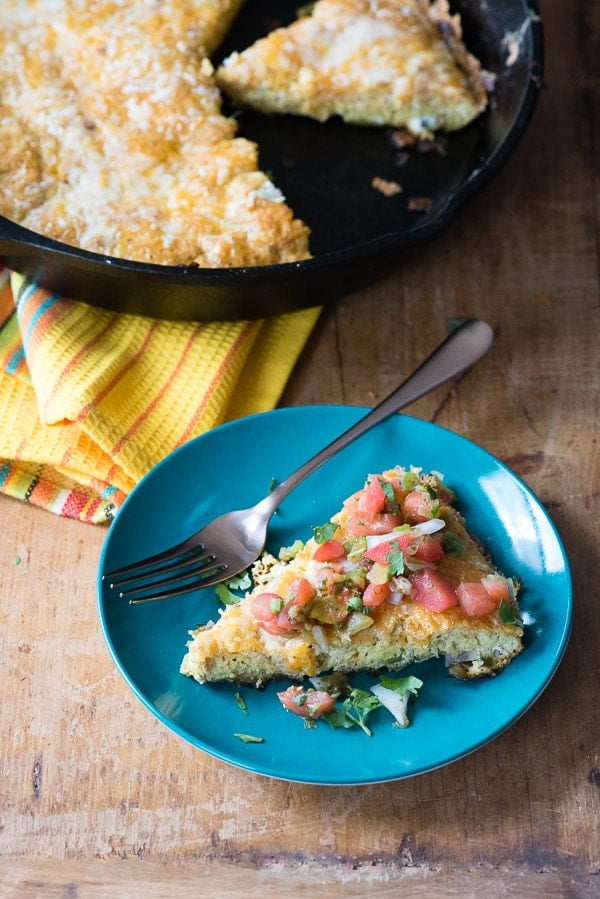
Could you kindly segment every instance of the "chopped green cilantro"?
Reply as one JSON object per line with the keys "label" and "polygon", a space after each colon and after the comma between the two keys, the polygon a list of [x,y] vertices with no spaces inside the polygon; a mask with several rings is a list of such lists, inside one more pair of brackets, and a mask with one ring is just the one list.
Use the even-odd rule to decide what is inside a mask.
{"label": "chopped green cilantro", "polygon": [[394,677],[383,674],[380,678],[381,685],[402,695],[408,693],[416,696],[419,689],[423,686],[423,682],[418,678],[412,675],[400,677]]}
{"label": "chopped green cilantro", "polygon": [[361,596],[357,594],[353,594],[350,598],[347,604],[347,610],[350,612],[354,611],[359,612],[363,610],[363,604]]}
{"label": "chopped green cilantro", "polygon": [[323,716],[323,720],[327,721],[333,729],[340,727],[348,728],[354,726],[359,726],[367,736],[372,736],[372,732],[365,722],[372,711],[380,707],[381,703],[378,698],[368,691],[357,688],[353,688],[348,696],[335,711]]}
{"label": "chopped green cilantro", "polygon": [[22,560],[20,556],[16,556],[14,560],[14,564],[16,565],[20,565]]}
{"label": "chopped green cilantro", "polygon": [[249,714],[248,709],[246,703],[244,699],[239,692],[235,692],[234,699],[237,705],[245,716]]}
{"label": "chopped green cilantro", "polygon": [[398,511],[398,506],[392,484],[379,478],[380,485],[385,495],[387,501],[389,505],[390,511],[395,515]]}
{"label": "chopped green cilantro", "polygon": [[246,570],[240,574],[230,579],[215,586],[215,591],[218,599],[226,605],[231,605],[235,604],[241,600],[242,596],[232,592],[235,590],[245,592],[251,588],[252,584],[250,573]]}
{"label": "chopped green cilantro", "polygon": [[234,736],[241,740],[242,742],[247,743],[265,743],[264,737],[257,736],[241,733],[234,733]]}
{"label": "chopped green cilantro", "polygon": [[338,527],[335,523],[328,521],[325,525],[314,527],[314,539],[318,544],[322,544],[326,543],[332,539]]}
{"label": "chopped green cilantro", "polygon": [[518,624],[518,619],[514,607],[509,603],[502,599],[499,607],[498,614],[501,622],[505,624]]}
{"label": "chopped green cilantro", "polygon": [[459,539],[449,532],[445,532],[442,537],[442,547],[445,552],[449,552],[461,555],[466,551],[466,547]]}
{"label": "chopped green cilantro", "polygon": [[391,576],[402,576],[405,570],[404,561],[404,553],[399,548],[387,554],[387,558],[389,565]]}
{"label": "chopped green cilantro", "polygon": [[246,570],[231,578],[226,582],[230,587],[231,589],[247,591],[252,586],[252,582],[249,570]]}
{"label": "chopped green cilantro", "polygon": [[226,605],[232,605],[240,601],[241,597],[235,594],[229,589],[225,583],[216,585],[215,590],[218,599]]}

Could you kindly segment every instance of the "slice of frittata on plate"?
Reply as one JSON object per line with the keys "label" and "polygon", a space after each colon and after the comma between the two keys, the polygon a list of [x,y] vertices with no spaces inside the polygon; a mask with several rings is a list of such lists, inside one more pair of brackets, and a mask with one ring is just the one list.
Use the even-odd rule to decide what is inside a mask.
{"label": "slice of frittata on plate", "polygon": [[180,671],[201,683],[224,681],[260,686],[283,677],[298,681],[328,672],[396,672],[415,662],[443,656],[451,676],[466,679],[499,673],[523,648],[523,630],[516,598],[517,584],[501,574],[466,528],[463,518],[454,505],[455,497],[438,474],[423,474],[420,470],[397,467],[368,477],[365,486],[345,501],[341,510],[307,540],[282,551],[280,559],[265,553],[253,567],[253,589],[237,603],[226,605],[217,621],[193,630]]}

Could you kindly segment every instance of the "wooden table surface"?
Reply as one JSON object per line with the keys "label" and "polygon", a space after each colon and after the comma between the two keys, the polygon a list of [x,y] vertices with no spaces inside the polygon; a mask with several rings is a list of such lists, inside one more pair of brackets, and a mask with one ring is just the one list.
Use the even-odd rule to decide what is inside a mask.
{"label": "wooden table surface", "polygon": [[96,610],[95,577],[104,529],[59,518],[0,496],[0,605],[1,627],[0,895],[11,897],[310,896],[566,896],[600,896],[600,733],[599,454],[599,312],[598,99],[598,0],[546,0],[541,4],[546,30],[546,86],[526,138],[492,185],[472,202],[449,232],[390,278],[345,299],[324,313],[286,389],[281,405],[327,402],[369,405],[382,398],[444,335],[446,321],[456,315],[485,317],[497,330],[495,347],[473,373],[413,406],[411,413],[460,432],[506,462],[533,489],[552,516],[570,556],[574,582],[574,630],[563,664],[535,706],[495,741],[460,761],[417,778],[366,787],[324,788],[276,781],[239,771],[196,750],[155,720],[137,701],[114,668],[101,634]]}

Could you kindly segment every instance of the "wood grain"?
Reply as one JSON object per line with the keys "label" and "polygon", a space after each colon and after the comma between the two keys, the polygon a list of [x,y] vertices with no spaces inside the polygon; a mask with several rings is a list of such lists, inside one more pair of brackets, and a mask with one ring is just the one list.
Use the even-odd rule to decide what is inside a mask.
{"label": "wood grain", "polygon": [[414,405],[410,413],[459,431],[508,463],[535,491],[552,515],[570,556],[575,590],[575,619],[571,642],[558,673],[535,706],[493,743],[447,767],[407,781],[356,788],[325,788],[279,782],[244,773],[200,753],[172,734],[142,708],[117,673],[100,634],[95,603],[95,577],[104,530],[61,519],[0,496],[0,666],[3,688],[0,698],[0,895],[10,897],[133,897],[289,895],[395,896],[596,896],[600,894],[599,533],[599,306],[600,221],[598,202],[598,4],[593,0],[546,0],[541,4],[546,30],[546,87],[528,134],[500,175],[461,215],[452,229],[392,276],[326,310],[291,379],[281,405],[337,402],[369,406],[384,396],[443,336],[448,318],[483,316],[497,329],[494,349],[475,371]]}

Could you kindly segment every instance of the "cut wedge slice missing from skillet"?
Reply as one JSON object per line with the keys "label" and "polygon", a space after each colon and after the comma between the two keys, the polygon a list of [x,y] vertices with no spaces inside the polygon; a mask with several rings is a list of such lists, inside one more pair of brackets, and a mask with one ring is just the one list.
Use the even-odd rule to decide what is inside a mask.
{"label": "cut wedge slice missing from skillet", "polygon": [[341,510],[315,531],[313,536],[281,550],[279,559],[265,553],[252,570],[254,587],[243,599],[226,605],[218,621],[193,630],[180,671],[201,683],[224,681],[261,686],[280,677],[298,680],[330,672],[396,672],[413,663],[443,656],[451,676],[465,680],[499,673],[522,649],[523,630],[516,598],[517,584],[500,573],[469,531],[442,476],[398,467],[368,477],[364,486],[345,501]]}
{"label": "cut wedge slice missing from skillet", "polygon": [[287,27],[276,29],[242,52],[235,52],[225,59],[217,73],[217,83],[237,103],[250,106],[267,113],[289,113],[307,116],[323,121],[337,114],[350,123],[378,126],[385,125],[406,128],[416,136],[425,138],[440,128],[450,131],[462,128],[478,116],[487,104],[487,96],[478,61],[467,51],[462,41],[459,17],[449,15],[447,0],[319,0],[310,12]]}

